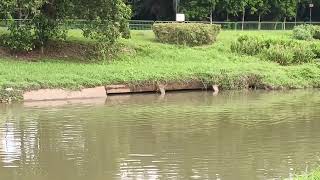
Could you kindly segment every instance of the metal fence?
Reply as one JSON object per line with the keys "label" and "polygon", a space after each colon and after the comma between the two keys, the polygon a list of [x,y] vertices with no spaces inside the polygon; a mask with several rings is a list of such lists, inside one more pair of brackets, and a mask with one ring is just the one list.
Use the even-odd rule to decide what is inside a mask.
{"label": "metal fence", "polygon": [[[313,23],[307,22],[267,22],[249,21],[243,22],[245,23],[239,22],[222,22],[216,21],[212,23],[221,25],[222,29],[229,30],[292,30],[295,26],[300,25],[307,24],[320,25],[320,22],[311,22]],[[152,30],[152,28],[153,24],[160,23],[176,23],[173,21],[147,21],[131,20],[129,24],[131,30]],[[183,23],[201,23],[210,24],[210,22],[204,21],[187,21]]]}
{"label": "metal fence", "polygon": [[[320,25],[320,22],[311,22],[313,23],[307,22],[267,22],[249,21],[243,22],[245,23],[239,22],[224,22],[216,21],[212,23],[215,24],[220,24],[222,28],[222,29],[229,30],[290,30],[294,28],[294,26],[298,25],[307,24]],[[156,21],[136,20],[130,20],[129,22],[129,26],[131,30],[152,30],[152,26],[157,23],[175,23],[175,21]],[[90,22],[83,20],[68,20],[63,23],[63,26],[66,26],[67,28],[74,29],[80,28],[83,24],[84,23],[90,23]],[[187,21],[182,23],[201,23],[210,24],[210,22],[206,21]],[[0,18],[0,27],[7,27],[7,20],[1,20]]]}

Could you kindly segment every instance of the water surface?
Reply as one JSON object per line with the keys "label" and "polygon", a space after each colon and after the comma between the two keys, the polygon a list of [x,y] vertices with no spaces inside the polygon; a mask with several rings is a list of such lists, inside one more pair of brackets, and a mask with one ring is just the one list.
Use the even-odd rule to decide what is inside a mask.
{"label": "water surface", "polygon": [[176,93],[161,97],[157,95],[141,95],[110,97],[103,99],[80,101],[65,101],[45,102],[5,105],[0,105],[0,180],[94,180],[117,179],[211,179],[232,180],[277,179],[288,178],[293,174],[312,169],[318,165],[320,160],[320,90],[305,90],[303,91],[268,92],[225,92],[216,97],[208,92]]}

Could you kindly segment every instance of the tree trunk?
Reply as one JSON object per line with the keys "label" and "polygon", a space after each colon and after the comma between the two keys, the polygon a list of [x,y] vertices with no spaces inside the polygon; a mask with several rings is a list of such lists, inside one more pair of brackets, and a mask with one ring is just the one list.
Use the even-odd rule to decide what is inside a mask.
{"label": "tree trunk", "polygon": [[258,26],[258,30],[261,30],[261,14],[259,14],[259,21]]}
{"label": "tree trunk", "polygon": [[245,16],[245,8],[243,6],[243,10],[242,23],[242,32],[244,30],[244,26]]}
{"label": "tree trunk", "polygon": [[17,2],[18,8],[18,23],[20,27],[22,17],[22,13],[21,2],[19,1]]}
{"label": "tree trunk", "polygon": [[210,23],[212,26],[213,22],[213,8],[211,8],[210,17]]}

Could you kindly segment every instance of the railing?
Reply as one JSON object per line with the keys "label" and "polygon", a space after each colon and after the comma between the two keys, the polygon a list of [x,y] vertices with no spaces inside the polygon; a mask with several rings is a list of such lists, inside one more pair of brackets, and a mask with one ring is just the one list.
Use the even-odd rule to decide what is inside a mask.
{"label": "railing", "polygon": [[[225,22],[215,21],[214,24],[220,24],[222,28],[222,29],[229,30],[290,30],[294,28],[294,26],[303,24],[307,24],[320,25],[320,22],[311,22],[313,23],[307,22],[267,22],[249,21],[243,22],[245,23],[239,22]],[[152,28],[153,24],[158,23],[175,23],[175,21],[157,21],[135,20],[130,20],[129,22],[129,26],[131,30],[152,30]],[[88,21],[82,20],[68,20],[63,23],[63,25],[67,27],[67,28],[74,29],[80,28],[83,23],[89,23]],[[187,21],[183,23],[201,23],[210,24],[210,22],[206,21]],[[1,20],[0,18],[0,27],[7,27],[7,20]],[[26,21],[24,20],[15,20],[18,21]]]}
{"label": "railing", "polygon": [[[249,21],[243,22],[245,23],[239,22],[226,22],[214,21],[213,24],[220,24],[222,28],[222,29],[231,30],[283,30],[292,30],[295,26],[299,25],[306,24],[320,25],[320,22],[311,22],[313,23],[307,22],[267,22]],[[174,21],[144,21],[132,20],[129,25],[131,30],[151,30],[154,23],[174,23]],[[210,24],[210,22],[206,21],[187,21],[183,23],[201,23]]]}

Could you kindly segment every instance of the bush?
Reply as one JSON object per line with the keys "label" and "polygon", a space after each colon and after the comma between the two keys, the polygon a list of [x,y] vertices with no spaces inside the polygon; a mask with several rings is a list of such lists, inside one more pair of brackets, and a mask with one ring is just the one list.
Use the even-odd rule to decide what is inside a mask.
{"label": "bush", "polygon": [[271,46],[269,49],[265,49],[262,53],[263,57],[270,61],[276,62],[282,65],[289,65],[292,61],[293,63],[294,56],[292,52],[286,50],[288,49],[284,47],[286,46],[280,45],[273,45],[275,46]]}
{"label": "bush", "polygon": [[4,34],[0,36],[0,46],[8,47],[9,48],[14,51],[29,51],[33,50],[35,46],[34,43],[34,37],[32,31],[29,27],[25,26],[18,26],[17,24],[13,24],[13,25],[9,27],[10,33],[11,34]]}
{"label": "bush", "polygon": [[320,26],[316,26],[314,33],[313,38],[316,39],[320,40]]}
{"label": "bush", "polygon": [[188,23],[190,24],[183,23],[169,23],[167,24],[155,24],[153,27],[153,31],[155,34],[157,40],[163,43],[167,43],[192,46],[197,46],[202,45],[211,44],[216,41],[217,36],[222,28],[218,25],[215,25],[195,23]]}
{"label": "bush", "polygon": [[310,46],[306,46],[296,45],[291,47],[277,44],[278,45],[272,45],[270,48],[266,49],[262,52],[262,56],[268,60],[271,61],[279,63],[281,65],[288,65],[306,63],[313,61],[315,57],[315,55],[312,50]]}
{"label": "bush", "polygon": [[320,43],[315,43],[303,42],[295,40],[271,39],[264,39],[263,37],[251,36],[240,36],[231,46],[231,51],[236,53],[248,55],[252,56],[253,55],[257,55],[261,54],[263,58],[264,58],[270,61],[276,62],[282,65],[287,65],[305,63],[311,62],[315,58],[320,56]]}
{"label": "bush", "polygon": [[243,35],[245,36],[240,36],[237,40],[231,44],[231,51],[236,53],[248,55],[257,55],[261,53],[264,49],[267,49],[274,45],[281,45],[286,47],[289,46],[294,46],[298,44],[299,42],[292,40],[272,39],[265,39],[262,37],[253,36]]}
{"label": "bush", "polygon": [[293,32],[293,36],[295,39],[302,40],[312,40],[316,30],[315,27],[316,26],[310,25],[300,25],[295,27],[294,26]]}
{"label": "bush", "polygon": [[288,51],[292,51],[294,55],[294,58],[292,64],[296,64],[309,63],[313,61],[316,57],[316,56],[312,49],[310,45],[297,45],[292,48],[290,47],[289,46]]}
{"label": "bush", "polygon": [[320,58],[320,43],[314,43],[310,45],[313,52],[316,56],[316,58]]}
{"label": "bush", "polygon": [[240,36],[231,46],[231,51],[234,52],[241,54],[252,55],[256,55],[258,54],[264,49],[268,46],[265,41],[264,41],[260,38],[256,37],[244,36]]}

